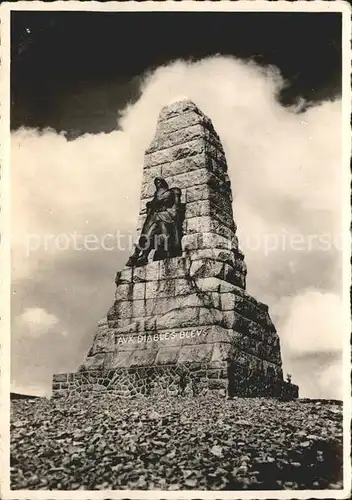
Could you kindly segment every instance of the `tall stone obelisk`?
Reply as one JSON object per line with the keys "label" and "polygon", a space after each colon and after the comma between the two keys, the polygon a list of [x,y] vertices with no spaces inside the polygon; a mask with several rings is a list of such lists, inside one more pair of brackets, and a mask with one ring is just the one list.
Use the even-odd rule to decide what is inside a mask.
{"label": "tall stone obelisk", "polygon": [[[236,225],[233,219],[231,187],[224,150],[211,122],[192,101],[186,99],[170,104],[161,110],[154,139],[146,152],[143,173],[140,210],[136,243],[146,227],[151,234],[161,228],[167,232],[177,218],[177,209],[182,207],[182,219],[178,229],[179,245],[178,252],[161,254],[157,251],[141,254],[143,258],[131,258],[127,266],[117,273],[115,300],[106,317],[99,324],[88,355],[77,373],[54,375],[54,395],[65,395],[90,389],[112,391],[121,396],[158,393],[179,394],[188,389],[194,394],[204,394],[210,391],[223,395],[281,395],[298,396],[298,387],[283,381],[279,338],[269,315],[267,306],[257,301],[246,292],[246,266],[236,238]],[[175,192],[180,199],[175,210]],[[155,190],[161,184],[161,196]]]}

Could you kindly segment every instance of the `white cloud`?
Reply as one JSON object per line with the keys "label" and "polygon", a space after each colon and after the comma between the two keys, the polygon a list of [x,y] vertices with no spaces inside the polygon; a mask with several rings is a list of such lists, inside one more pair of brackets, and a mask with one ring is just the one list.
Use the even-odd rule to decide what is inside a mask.
{"label": "white cloud", "polygon": [[331,293],[322,293],[316,290],[307,290],[302,293],[290,299],[288,312],[280,331],[283,347],[292,355],[319,352],[333,352],[342,350],[343,334],[346,330],[346,325],[343,321],[343,305],[340,297]]}
{"label": "white cloud", "polygon": [[[271,68],[266,69],[228,57],[214,57],[194,63],[177,62],[158,69],[145,80],[139,100],[120,112],[122,130],[100,135],[86,135],[70,142],[53,131],[18,130],[12,134],[13,242],[13,279],[19,281],[32,278],[39,271],[59,269],[61,285],[66,276],[66,287],[72,286],[72,270],[66,263],[71,253],[58,250],[47,252],[42,248],[27,256],[25,234],[92,233],[99,235],[119,229],[126,231],[134,229],[138,210],[140,185],[144,152],[154,136],[157,117],[161,107],[180,95],[187,95],[211,118],[225,148],[234,197],[234,211],[248,268],[248,290],[260,300],[267,301],[274,308],[288,363],[299,350],[298,343],[305,352],[335,349],[340,327],[337,316],[341,272],[339,255],[333,246],[307,248],[307,237],[326,234],[331,241],[339,242],[342,199],[341,186],[341,101],[324,102],[300,114],[279,104],[276,97],[284,82],[277,71]],[[253,250],[247,243],[253,235],[263,241],[270,235],[276,235],[279,241],[274,250],[267,252],[263,245]],[[293,249],[292,243],[283,245],[282,234],[303,236],[304,250]],[[70,331],[69,318],[57,305],[56,317],[66,316],[64,331]],[[76,274],[74,287],[86,286],[86,276]],[[92,272],[92,286],[99,288],[99,278]],[[45,295],[46,285],[44,273],[40,292]],[[95,259],[106,260],[105,252],[101,250]],[[88,260],[87,253],[81,252],[80,261]],[[307,317],[310,325],[317,324],[318,328],[308,328]],[[76,292],[74,300],[81,301],[80,296]],[[63,291],[58,287],[56,292],[59,297]],[[113,297],[107,299],[107,310]],[[294,381],[296,368],[291,369]],[[87,332],[95,326],[87,325]],[[287,297],[285,308],[282,297]],[[300,340],[289,339],[289,334]]]}
{"label": "white cloud", "polygon": [[338,399],[342,400],[344,395],[343,365],[341,360],[338,360],[323,369],[321,376],[318,381],[319,386],[322,397],[329,399]]}
{"label": "white cloud", "polygon": [[321,363],[311,358],[309,358],[302,362],[292,364],[293,369],[296,365],[293,382],[299,386],[299,398],[308,398],[337,399],[342,400],[344,395],[343,376],[343,366],[340,358],[332,360],[323,359]]}
{"label": "white cloud", "polygon": [[[34,130],[20,129],[12,134],[13,206],[13,228],[12,232],[13,264],[13,280],[27,278],[40,266],[47,262],[51,265],[56,258],[60,258],[63,252],[59,248],[53,249],[50,245],[50,252],[45,252],[45,241],[50,241],[50,235],[67,234],[65,235],[108,232],[133,226],[138,206],[138,188],[140,175],[128,134],[116,131],[110,134],[88,135],[69,142],[64,137],[50,130],[40,134]],[[30,243],[36,244],[39,238],[40,248],[29,255]]]}
{"label": "white cloud", "polygon": [[36,307],[38,308],[26,308],[24,312],[17,318],[17,324],[22,330],[24,335],[27,335],[31,337],[40,337],[43,335],[47,334],[50,329],[55,326],[59,323],[59,319],[55,315],[48,313],[45,309]]}

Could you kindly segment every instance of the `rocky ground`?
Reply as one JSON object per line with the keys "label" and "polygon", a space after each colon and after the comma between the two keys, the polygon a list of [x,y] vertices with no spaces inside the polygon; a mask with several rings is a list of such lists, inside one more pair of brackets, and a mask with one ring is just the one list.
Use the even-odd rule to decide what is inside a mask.
{"label": "rocky ground", "polygon": [[262,398],[233,400],[173,398],[167,399],[138,399],[130,401],[104,396],[83,400],[75,399],[68,402],[43,399],[29,401],[21,400],[11,402],[11,488],[16,489],[157,489],[166,490],[309,489],[342,488],[341,474],[342,448],[342,406],[336,402],[307,401],[285,402]]}

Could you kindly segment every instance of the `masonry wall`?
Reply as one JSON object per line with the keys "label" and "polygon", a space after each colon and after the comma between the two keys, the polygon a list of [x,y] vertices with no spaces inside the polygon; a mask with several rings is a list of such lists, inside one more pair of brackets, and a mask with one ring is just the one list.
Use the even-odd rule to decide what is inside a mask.
{"label": "masonry wall", "polygon": [[298,387],[277,379],[271,380],[259,372],[250,374],[234,365],[232,366],[225,363],[219,363],[218,368],[208,364],[197,363],[192,366],[165,366],[118,368],[113,370],[90,370],[74,373],[57,374],[53,376],[53,397],[63,397],[88,396],[95,392],[107,392],[123,398],[130,398],[140,396],[205,396],[210,394],[222,397],[248,397],[263,396],[282,397],[286,399],[293,399],[298,397]]}

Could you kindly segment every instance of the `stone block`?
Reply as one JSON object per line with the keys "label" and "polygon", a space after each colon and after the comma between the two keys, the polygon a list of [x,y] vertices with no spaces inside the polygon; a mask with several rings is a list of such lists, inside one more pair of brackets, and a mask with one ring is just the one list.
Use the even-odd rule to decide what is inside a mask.
{"label": "stone block", "polygon": [[[228,240],[233,241],[237,241],[237,237],[235,235],[235,229],[231,229],[215,220],[212,220],[214,221],[208,223],[206,227],[207,229],[209,226],[209,231],[207,230],[203,232],[208,233],[213,233],[221,236]],[[188,231],[194,230],[193,229],[192,224],[194,219],[191,219],[187,221],[187,225]]]}
{"label": "stone block", "polygon": [[134,332],[131,334],[120,334],[116,336],[116,348],[114,354],[115,357],[117,352],[132,351],[138,349],[142,349],[148,347],[147,342],[139,342],[139,336]]}
{"label": "stone block", "polygon": [[234,236],[229,239],[221,235],[213,233],[206,233],[204,232],[201,236],[201,245],[197,248],[211,248],[226,249],[232,251],[236,251],[238,248],[238,240],[236,236]]}
{"label": "stone block", "polygon": [[224,362],[233,359],[234,349],[230,343],[226,343],[222,342],[223,343],[216,343],[212,344],[213,346],[212,352],[211,363],[218,362]]}
{"label": "stone block", "polygon": [[213,173],[210,173],[208,184],[212,191],[217,193],[221,195],[226,199],[227,199],[232,202],[233,201],[230,182],[229,180],[225,181],[223,180]]}
{"label": "stone block", "polygon": [[159,166],[153,167],[146,169],[143,170],[142,185],[145,184],[152,184],[154,187],[155,190],[154,179],[157,177],[161,177],[162,175],[162,167],[160,164]]}
{"label": "stone block", "polygon": [[272,322],[268,313],[260,307],[252,302],[246,299],[243,295],[239,295],[239,291],[237,287],[235,287],[229,292],[221,293],[221,306],[222,310],[226,311],[235,310],[244,316],[258,323],[265,328],[268,328],[271,332],[273,326]]}
{"label": "stone block", "polygon": [[228,362],[225,360],[221,360],[219,361],[212,361],[211,364],[208,365],[203,368],[208,369],[209,367],[213,369],[217,368],[221,370],[224,374],[225,372],[227,377],[227,372]]}
{"label": "stone block", "polygon": [[217,159],[218,154],[219,152],[217,149],[216,145],[211,141],[210,137],[206,139],[206,150],[207,154],[208,154],[214,158]]}
{"label": "stone block", "polygon": [[146,299],[150,299],[159,297],[161,298],[168,297],[172,297],[175,295],[175,291],[176,279],[168,279],[166,280],[152,281],[146,283],[145,296]]}
{"label": "stone block", "polygon": [[235,293],[241,296],[244,296],[240,293],[242,292],[245,291],[238,286],[233,284],[234,283],[229,283],[225,281],[221,281],[220,288],[220,293],[226,293],[230,292]]}
{"label": "stone block", "polygon": [[170,186],[178,187],[182,190],[186,190],[190,186],[200,185],[204,184],[208,182],[212,175],[206,168],[201,168],[188,172],[172,176],[167,178]]}
{"label": "stone block", "polygon": [[196,285],[201,291],[206,292],[220,292],[220,289],[222,281],[221,279],[213,277],[207,277],[205,278],[197,278],[195,279]]}
{"label": "stone block", "polygon": [[194,217],[187,219],[186,224],[186,229],[188,234],[196,233],[209,232],[219,232],[219,225],[215,220],[208,216],[202,216],[198,217]]}
{"label": "stone block", "polygon": [[182,246],[184,253],[186,253],[191,250],[197,250],[197,249],[202,247],[202,234],[198,233],[200,234],[185,234],[182,238]]}
{"label": "stone block", "polygon": [[132,292],[129,298],[133,300],[141,300],[145,298],[145,294],[146,284],[145,282],[138,283],[138,282],[133,284]]}
{"label": "stone block", "polygon": [[114,357],[111,364],[110,368],[116,369],[117,368],[126,368],[130,366],[131,356],[132,358],[133,351],[123,351],[119,350]]}
{"label": "stone block", "polygon": [[207,180],[205,184],[189,185],[186,192],[186,203],[190,203],[202,200],[208,200],[227,214],[232,215],[232,197],[229,189],[227,183],[223,182],[214,175],[208,172]]}
{"label": "stone block", "polygon": [[146,272],[149,265],[148,263],[148,265],[137,267],[130,268],[132,269],[132,282],[135,283],[141,283],[147,280]]}
{"label": "stone block", "polygon": [[167,348],[171,346],[191,345],[195,344],[204,343],[210,344],[222,341],[227,342],[231,342],[232,340],[233,333],[219,326],[210,325],[212,326],[184,328],[159,330],[156,334],[156,339],[160,348]]}
{"label": "stone block", "polygon": [[90,370],[103,369],[105,365],[106,358],[106,354],[104,352],[100,352],[95,354],[91,356],[88,356],[80,367],[79,370]]}
{"label": "stone block", "polygon": [[197,279],[201,278],[214,277],[223,280],[227,281],[240,287],[245,283],[243,274],[235,270],[228,262],[224,262],[219,260],[207,259],[202,259],[200,260],[193,260],[190,269],[190,277]]}
{"label": "stone block", "polygon": [[226,159],[220,157],[216,159],[208,156],[208,169],[214,173],[216,175],[224,175],[224,173],[226,173],[228,169]]}
{"label": "stone block", "polygon": [[186,192],[186,204],[194,202],[201,200],[209,200],[211,197],[211,193],[210,195],[211,189],[207,183],[187,187]]}
{"label": "stone block", "polygon": [[147,154],[148,154],[177,145],[197,139],[201,140],[205,138],[205,130],[201,123],[196,124],[198,123],[172,131],[156,134],[151,144],[147,150]]}
{"label": "stone block", "polygon": [[132,317],[135,318],[143,317],[147,315],[146,306],[146,300],[142,299],[143,300],[133,300],[132,304],[131,302],[132,310]]}
{"label": "stone block", "polygon": [[178,298],[170,297],[172,298],[159,298],[147,299],[145,302],[145,312],[146,316],[162,315],[174,308],[181,302],[177,300]]}
{"label": "stone block", "polygon": [[[199,116],[204,117],[203,113],[199,109],[193,102],[187,99],[183,99],[185,100],[180,100],[166,106],[162,108],[158,118],[158,125],[165,120],[169,120],[177,116],[182,116],[186,117],[191,112]],[[164,127],[164,123],[162,126]]]}
{"label": "stone block", "polygon": [[211,309],[205,308],[204,307],[200,309],[199,316],[199,325],[222,325],[222,314],[219,310],[215,309]]}
{"label": "stone block", "polygon": [[125,284],[132,283],[132,268],[126,267],[120,272],[119,277],[118,284]]}
{"label": "stone block", "polygon": [[136,350],[132,352],[131,357],[129,360],[129,366],[133,367],[134,366],[150,366],[155,364],[155,361],[158,350],[156,349],[145,349],[143,350]]}
{"label": "stone block", "polygon": [[121,318],[114,321],[109,322],[111,328],[115,330],[120,330],[125,332],[126,333],[132,332],[131,328],[135,329],[135,326],[131,324],[133,323],[132,319],[130,317],[128,318]]}
{"label": "stone block", "polygon": [[205,144],[204,140],[197,139],[183,144],[178,145],[165,149],[161,150],[145,155],[144,168],[148,168],[182,159],[187,157],[191,157],[201,153],[205,150]]}
{"label": "stone block", "polygon": [[226,263],[224,265],[224,272],[223,279],[228,282],[233,284],[241,288],[245,288],[246,284],[246,282],[245,275],[241,272],[237,271],[231,266]]}
{"label": "stone block", "polygon": [[[141,189],[141,200],[148,199],[152,198],[155,191],[155,186],[153,182],[143,182]],[[145,169],[145,173],[146,172],[149,170],[153,170],[157,167],[153,167],[149,169]],[[161,171],[161,166],[160,169]]]}
{"label": "stone block", "polygon": [[93,345],[91,351],[92,354],[96,354],[100,352],[108,352],[114,350],[115,340],[115,336],[113,330],[109,329],[105,331],[97,331],[94,338]]}
{"label": "stone block", "polygon": [[188,278],[190,277],[184,278],[175,279],[175,296],[183,295],[187,294],[195,292],[194,291],[194,283]]}
{"label": "stone block", "polygon": [[123,285],[122,283],[118,285],[116,289],[115,296],[116,301],[123,300],[127,300],[132,297],[132,292],[133,288],[132,287],[132,283],[124,284]]}
{"label": "stone block", "polygon": [[218,223],[226,226],[236,232],[236,225],[233,220],[232,216],[225,212],[224,212],[209,200],[200,200],[190,203],[186,204],[185,211],[185,218],[187,221],[195,217],[199,217],[208,216]]}
{"label": "stone block", "polygon": [[201,124],[205,127],[209,127],[207,122],[205,116],[194,111],[187,111],[168,118],[165,120],[158,121],[156,129],[156,136],[160,136],[167,135],[177,130],[183,129],[197,124]]}
{"label": "stone block", "polygon": [[221,294],[221,309],[225,311],[231,311],[235,309],[236,308],[241,307],[242,302],[243,304],[243,299],[240,297],[235,295],[235,294],[228,292],[229,293],[225,293]]}
{"label": "stone block", "polygon": [[188,267],[188,263],[186,257],[175,257],[173,258],[167,259],[160,261],[159,272],[158,277],[159,275],[159,280],[167,280],[175,278],[181,278],[185,276],[186,271]]}
{"label": "stone block", "polygon": [[240,259],[235,257],[232,265],[235,271],[239,273],[240,275],[245,276],[247,275],[247,266],[245,262],[244,261]]}
{"label": "stone block", "polygon": [[180,364],[190,362],[206,362],[206,363],[210,362],[212,356],[213,346],[210,344],[198,344],[196,345],[186,345],[182,347],[179,354],[178,363]]}
{"label": "stone block", "polygon": [[67,397],[68,395],[67,391],[63,390],[55,390],[53,393],[53,398],[58,399],[62,399]]}
{"label": "stone block", "polygon": [[159,350],[155,360],[156,365],[161,365],[176,364],[178,359],[180,350],[180,346],[173,346],[169,345],[171,346],[166,346],[160,349]]}
{"label": "stone block", "polygon": [[67,382],[68,378],[68,373],[61,373],[59,374],[54,374],[53,377],[53,381],[56,383],[63,383]]}
{"label": "stone block", "polygon": [[256,338],[262,341],[267,337],[267,333],[266,329],[259,324],[252,320],[245,317],[241,314],[234,310],[232,311],[223,311],[223,322],[225,327],[232,329],[236,331]]}
{"label": "stone block", "polygon": [[188,257],[190,261],[197,261],[201,260],[210,259],[214,261],[226,262],[231,265],[235,265],[235,261],[234,252],[228,249],[207,248],[205,249],[196,250],[189,252]]}
{"label": "stone block", "polygon": [[179,297],[177,302],[180,308],[187,307],[212,307],[212,308],[220,306],[220,298],[219,294],[213,293],[215,294],[207,294],[197,292],[199,293],[193,293],[189,295]]}
{"label": "stone block", "polygon": [[203,168],[206,162],[206,157],[204,152],[194,156],[181,159],[170,163],[164,164],[161,167],[162,175],[164,178],[177,176],[177,175],[186,173],[191,172],[200,168]]}
{"label": "stone block", "polygon": [[169,312],[160,317],[158,317],[156,321],[156,325],[157,329],[178,328],[193,326],[199,326],[199,308],[195,307],[189,307],[182,309],[176,309]]}
{"label": "stone block", "polygon": [[223,213],[232,217],[233,216],[232,201],[229,197],[215,190],[209,186],[208,187],[209,191],[209,196],[207,197],[211,203],[212,203],[218,207]]}
{"label": "stone block", "polygon": [[97,326],[99,328],[103,328],[108,326],[107,319],[108,318],[104,317],[98,321]]}
{"label": "stone block", "polygon": [[[164,177],[166,181],[170,187],[176,187],[180,189],[184,195],[184,200],[180,200],[185,202],[187,198],[186,193],[186,189],[191,185],[198,185],[207,183],[211,178],[212,174],[205,168],[199,168],[193,170],[190,172],[175,174],[171,176],[166,176]],[[155,193],[155,188],[154,183],[150,182],[142,184],[141,195],[141,199],[149,198]]]}
{"label": "stone block", "polygon": [[144,330],[148,332],[152,331],[156,331],[157,327],[156,322],[156,318],[154,317],[150,317],[152,318],[145,318],[144,329]]}
{"label": "stone block", "polygon": [[147,318],[145,317],[140,317],[136,318],[132,318],[130,325],[132,325],[133,329],[133,332],[131,329],[131,333],[136,334],[141,333],[139,332],[144,332],[145,329],[144,326]]}
{"label": "stone block", "polygon": [[201,216],[210,215],[211,211],[211,203],[210,201],[206,199],[207,200],[202,200],[196,201],[189,203],[186,204],[185,211],[185,218],[187,219]]}
{"label": "stone block", "polygon": [[220,293],[226,293],[230,292],[234,293],[247,300],[252,304],[256,306],[258,305],[260,308],[260,304],[244,290],[242,288],[235,285],[231,283],[223,282],[222,281],[220,289]]}
{"label": "stone block", "polygon": [[[220,162],[221,160],[222,162],[225,157],[225,163],[226,161],[224,149],[221,142],[219,137],[216,133],[211,123],[211,121],[209,125],[210,126],[204,126],[204,131],[205,133],[204,138],[207,144],[210,144],[216,151],[216,161]],[[212,153],[207,147],[206,150],[208,154],[215,158],[215,155],[212,155]]]}
{"label": "stone block", "polygon": [[130,301],[118,301],[115,305],[115,310],[118,318],[120,319],[124,319],[131,318],[132,316],[132,302]]}
{"label": "stone block", "polygon": [[138,269],[145,268],[145,277],[146,281],[154,281],[159,280],[160,276],[160,269],[161,261],[152,261],[154,262],[150,262],[144,266],[139,267],[141,268],[135,268]]}
{"label": "stone block", "polygon": [[189,273],[191,277],[195,279],[199,278],[214,277],[221,279],[223,279],[224,271],[224,263],[220,261],[209,259],[198,260],[192,261]]}
{"label": "stone block", "polygon": [[225,155],[223,151],[219,149],[219,143],[209,138],[208,142],[206,139],[206,153],[216,160],[218,163],[222,164],[226,163],[226,159]]}
{"label": "stone block", "polygon": [[209,379],[219,379],[220,377],[220,370],[216,369],[212,370],[210,369],[206,371],[206,377]]}

